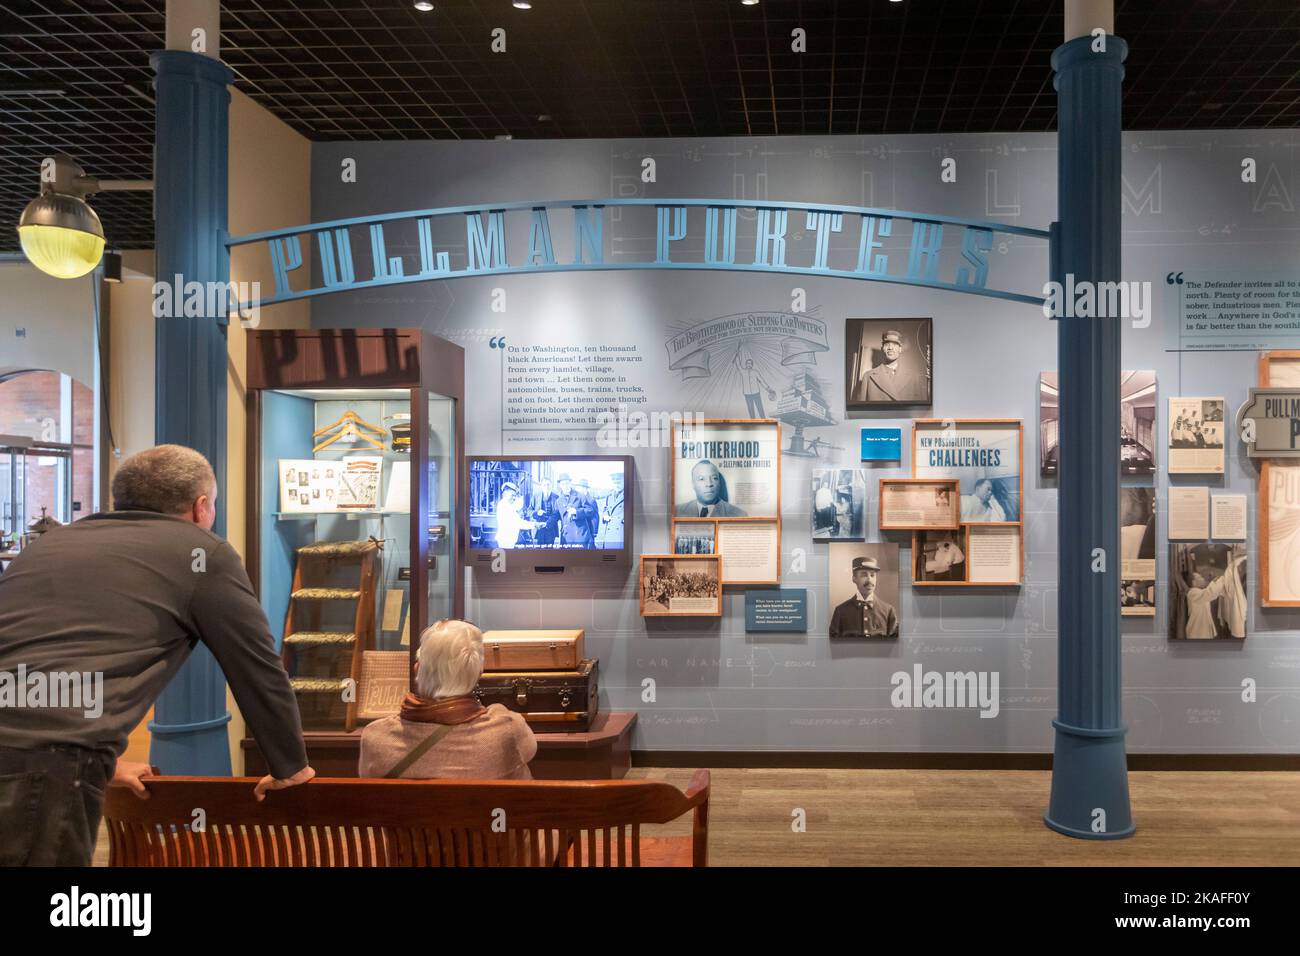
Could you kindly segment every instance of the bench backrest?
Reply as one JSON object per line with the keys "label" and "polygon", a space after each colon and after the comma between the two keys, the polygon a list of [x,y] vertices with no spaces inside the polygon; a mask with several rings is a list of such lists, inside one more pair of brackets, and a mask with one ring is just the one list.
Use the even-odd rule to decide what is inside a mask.
{"label": "bench backrest", "polygon": [[691,856],[693,866],[706,866],[709,773],[697,770],[685,794],[667,783],[648,781],[507,781],[316,779],[304,785],[269,793],[261,804],[252,797],[256,778],[159,777],[147,780],[151,799],[142,801],[124,788],[109,788],[104,814],[110,841],[110,866],[630,866],[641,865],[641,824],[664,824],[694,810]]}

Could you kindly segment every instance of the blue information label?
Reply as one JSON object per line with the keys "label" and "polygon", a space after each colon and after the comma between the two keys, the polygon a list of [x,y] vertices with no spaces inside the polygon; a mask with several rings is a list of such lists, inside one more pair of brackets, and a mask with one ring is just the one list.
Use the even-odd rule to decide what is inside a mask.
{"label": "blue information label", "polygon": [[784,588],[752,589],[746,591],[745,604],[746,632],[807,632],[807,590],[802,588]]}
{"label": "blue information label", "polygon": [[861,461],[901,461],[901,428],[861,428]]}

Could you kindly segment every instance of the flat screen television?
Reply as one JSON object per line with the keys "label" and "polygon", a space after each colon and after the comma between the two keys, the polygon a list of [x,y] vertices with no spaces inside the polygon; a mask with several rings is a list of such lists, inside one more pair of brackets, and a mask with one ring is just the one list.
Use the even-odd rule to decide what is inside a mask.
{"label": "flat screen television", "polygon": [[634,459],[630,456],[515,456],[467,457],[469,561],[476,565],[490,564],[498,553],[505,553],[507,569],[523,566],[535,571],[560,571],[576,565],[625,565],[631,562],[634,503]]}

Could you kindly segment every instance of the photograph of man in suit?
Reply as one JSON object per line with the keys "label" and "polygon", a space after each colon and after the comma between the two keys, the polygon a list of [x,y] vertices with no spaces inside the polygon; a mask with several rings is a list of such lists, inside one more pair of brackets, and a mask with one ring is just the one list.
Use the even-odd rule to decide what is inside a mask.
{"label": "photograph of man in suit", "polygon": [[562,545],[590,547],[595,539],[591,522],[598,515],[594,501],[579,490],[573,488],[569,473],[562,473],[557,477],[558,493],[555,498],[555,509],[559,530],[559,540]]}
{"label": "photograph of man in suit", "polygon": [[534,535],[535,543],[541,546],[550,546],[554,544],[558,533],[558,516],[555,512],[555,504],[556,494],[552,491],[551,480],[544,478],[538,482],[538,488],[534,491],[530,509],[531,516],[537,525]]}
{"label": "photograph of man in suit", "polygon": [[881,350],[883,361],[866,372],[866,402],[919,402],[928,399],[926,384],[916,372],[908,369],[899,362],[905,350],[901,332],[889,329],[882,335]]}
{"label": "photograph of man in suit", "polygon": [[877,558],[866,556],[853,558],[852,573],[856,593],[836,607],[830,623],[829,635],[832,639],[843,638],[898,638],[900,629],[899,621],[895,608],[877,595],[877,584],[880,567]]}
{"label": "photograph of man in suit", "polygon": [[708,518],[748,517],[748,512],[730,502],[725,479],[715,464],[707,459],[698,462],[692,469],[691,476],[695,499],[677,504],[676,517]]}

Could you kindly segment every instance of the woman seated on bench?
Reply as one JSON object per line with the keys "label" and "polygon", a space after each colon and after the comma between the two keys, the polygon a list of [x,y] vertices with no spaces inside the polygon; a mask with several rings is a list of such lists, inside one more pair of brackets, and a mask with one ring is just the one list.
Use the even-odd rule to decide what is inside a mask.
{"label": "woman seated on bench", "polygon": [[485,708],[471,694],[481,676],[484,658],[482,632],[473,625],[461,620],[442,620],[428,627],[421,636],[415,674],[416,693],[408,693],[397,716],[382,718],[363,728],[360,748],[359,775],[364,778],[532,779],[528,765],[538,750],[535,736],[522,717],[497,703]]}

